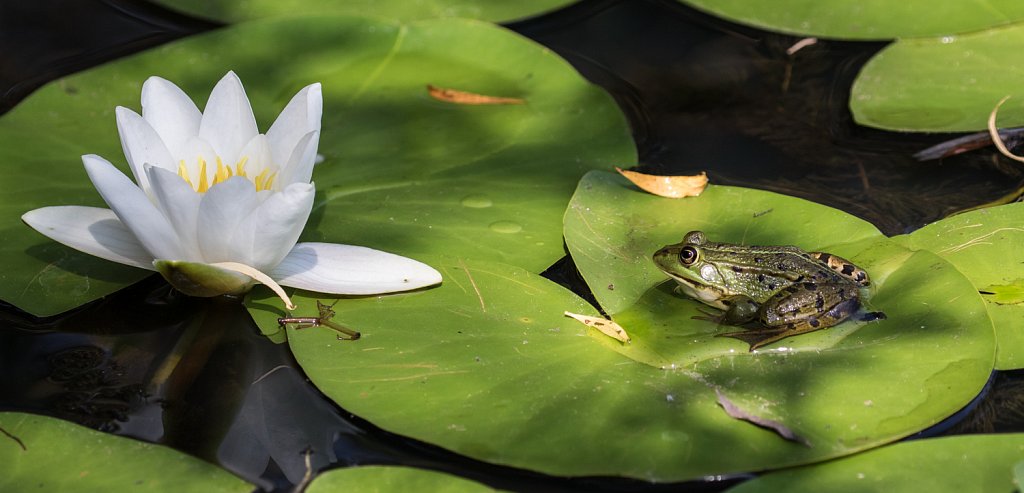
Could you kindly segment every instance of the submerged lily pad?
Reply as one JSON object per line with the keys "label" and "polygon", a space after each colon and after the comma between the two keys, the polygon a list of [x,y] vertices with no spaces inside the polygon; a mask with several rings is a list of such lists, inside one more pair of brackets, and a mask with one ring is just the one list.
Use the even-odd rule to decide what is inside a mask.
{"label": "submerged lily pad", "polygon": [[500,22],[512,21],[541,14],[559,8],[572,2],[568,0],[520,0],[516,2],[487,0],[254,0],[240,2],[232,0],[155,0],[160,4],[193,15],[230,23],[267,17],[291,16],[298,12],[306,14],[348,14],[371,15],[406,20],[461,17]]}
{"label": "submerged lily pad", "polygon": [[9,412],[0,414],[0,490],[13,492],[36,491],[125,491],[132,490],[158,491],[251,492],[256,487],[219,468],[168,448],[102,433],[65,421],[42,416]]}
{"label": "submerged lily pad", "polygon": [[[941,256],[959,269],[973,283],[977,290],[984,291],[994,285],[1013,285],[1024,277],[1024,226],[1024,203],[1015,203],[1002,206],[982,209],[954,216],[931,224],[908,235],[899,236],[894,239],[911,249],[927,249]],[[1000,303],[1001,299],[985,296],[986,306],[994,324],[997,344],[996,368],[1003,370],[1024,368],[1024,333],[1021,329],[1024,318],[1024,303]]]}
{"label": "submerged lily pad", "polygon": [[957,493],[967,491],[1019,491],[1021,486],[1014,477],[1024,457],[1024,435],[1020,434],[959,436],[904,442],[835,461],[771,473],[744,483],[728,491],[732,493],[850,491],[920,491]]}
{"label": "submerged lily pad", "polygon": [[935,2],[931,0],[906,0],[898,2],[887,0],[779,0],[771,2],[752,2],[748,0],[681,0],[682,2],[731,20],[767,29],[800,35],[863,40],[879,40],[897,38],[946,35],[976,31],[1024,19],[1024,5],[1014,0],[978,0],[946,2]]}
{"label": "submerged lily pad", "polygon": [[[481,22],[451,19],[402,24],[375,19],[323,16],[247,23],[178,42],[52,83],[0,118],[0,154],[8,177],[19,185],[0,197],[0,249],[0,298],[36,315],[52,315],[109,293],[147,274],[84,255],[50,241],[21,223],[20,214],[39,206],[69,204],[104,206],[87,179],[79,156],[97,152],[120,166],[124,163],[112,110],[119,104],[138,109],[142,81],[152,74],[172,80],[201,103],[225,71],[233,68],[244,82],[260,126],[264,131],[298,88],[315,81],[323,82],[324,108],[320,152],[326,158],[313,172],[318,198],[302,240],[357,244],[412,257],[431,252],[498,260],[539,272],[563,255],[560,216],[580,176],[589,168],[636,161],[635,152],[624,117],[608,95],[579,76],[567,63],[543,47],[506,30]],[[428,95],[428,84],[485,94],[524,98],[526,105],[468,106],[437,101]]]}
{"label": "submerged lily pad", "polygon": [[[1021,65],[1019,54],[1024,48],[1024,24],[1018,24],[961,35],[899,40],[882,50],[863,67],[851,90],[850,108],[859,124],[890,130],[940,132],[984,130],[991,111],[1003,96],[1015,96],[1000,108],[998,123],[999,127],[1024,126],[1024,94],[1019,75]],[[1017,2],[1023,9],[1024,3]]]}
{"label": "submerged lily pad", "polygon": [[471,480],[439,472],[407,467],[387,466],[360,466],[333,470],[317,475],[305,491],[309,493],[331,493],[344,491],[381,493],[394,492],[408,492],[412,491],[446,493],[471,492],[492,492],[496,490]]}
{"label": "submerged lily pad", "polygon": [[[564,476],[625,476],[654,481],[675,481],[812,462],[855,452],[913,433],[948,416],[975,396],[988,378],[994,353],[992,329],[979,296],[957,270],[928,252],[911,253],[882,239],[866,240],[842,251],[884,273],[871,304],[892,314],[890,320],[806,335],[786,348],[749,353],[739,341],[695,335],[688,327],[708,328],[706,323],[672,325],[691,305],[657,289],[640,301],[656,323],[638,327],[628,346],[562,315],[565,311],[593,315],[595,311],[576,296],[545,279],[515,267],[495,263],[447,258],[426,259],[446,276],[442,286],[413,293],[339,300],[334,320],[362,333],[358,341],[341,341],[328,327],[288,328],[288,341],[297,359],[314,384],[341,407],[390,432],[418,439],[480,460]],[[812,445],[808,447],[729,415],[720,407],[716,390],[744,411],[781,423]],[[259,325],[275,325],[281,302],[260,290],[249,304]],[[314,295],[302,294],[292,299],[301,307],[296,316],[315,315]],[[954,306],[945,302],[956,297],[964,299]]]}

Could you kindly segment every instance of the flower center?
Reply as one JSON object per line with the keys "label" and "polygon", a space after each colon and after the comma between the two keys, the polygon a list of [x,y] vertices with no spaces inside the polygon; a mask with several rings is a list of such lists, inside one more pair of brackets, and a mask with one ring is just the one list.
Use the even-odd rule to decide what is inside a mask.
{"label": "flower center", "polygon": [[216,157],[216,170],[211,176],[208,172],[207,161],[200,155],[197,159],[198,169],[198,183],[193,182],[190,176],[189,170],[184,159],[180,160],[177,174],[182,178],[198,193],[205,193],[209,188],[234,176],[239,176],[249,179],[254,185],[257,191],[271,190],[276,174],[266,167],[256,176],[249,177],[245,168],[249,156],[242,157],[233,167],[224,165],[220,157]]}

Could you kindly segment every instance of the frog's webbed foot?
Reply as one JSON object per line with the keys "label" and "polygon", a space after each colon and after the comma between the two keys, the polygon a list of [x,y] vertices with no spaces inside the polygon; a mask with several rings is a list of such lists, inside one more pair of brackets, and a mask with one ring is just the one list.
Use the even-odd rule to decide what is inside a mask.
{"label": "frog's webbed foot", "polygon": [[[759,348],[779,341],[789,337],[816,331],[832,326],[819,324],[815,326],[803,323],[797,323],[777,328],[750,330],[717,334],[716,337],[728,337],[738,339],[750,345],[749,351],[753,351]],[[866,312],[859,317],[859,321],[867,322],[887,319],[885,312]]]}
{"label": "frog's webbed foot", "polygon": [[876,311],[874,312],[865,312],[859,316],[858,320],[864,322],[869,322],[879,320],[885,320],[887,317],[885,313],[880,311]]}

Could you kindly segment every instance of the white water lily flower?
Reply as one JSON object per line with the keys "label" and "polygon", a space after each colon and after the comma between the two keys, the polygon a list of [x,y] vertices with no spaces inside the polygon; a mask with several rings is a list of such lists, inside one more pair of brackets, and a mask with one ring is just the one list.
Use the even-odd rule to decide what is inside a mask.
{"label": "white water lily flower", "polygon": [[82,156],[88,176],[110,209],[80,206],[43,207],[24,214],[21,218],[37,231],[68,246],[108,260],[160,272],[175,287],[189,295],[204,296],[245,293],[258,281],[272,287],[290,305],[278,284],[331,294],[372,294],[408,290],[440,283],[442,277],[435,269],[411,259],[363,247],[322,243],[296,243],[311,211],[315,192],[311,177],[318,146],[322,106],[321,84],[308,85],[294,96],[265,135],[259,133],[249,101],[237,76],[231,71],[216,84],[203,113],[179,87],[164,79],[151,76],[142,87],[142,116],[125,107],[116,107],[116,120],[124,152],[135,179],[135,184],[100,155]]}

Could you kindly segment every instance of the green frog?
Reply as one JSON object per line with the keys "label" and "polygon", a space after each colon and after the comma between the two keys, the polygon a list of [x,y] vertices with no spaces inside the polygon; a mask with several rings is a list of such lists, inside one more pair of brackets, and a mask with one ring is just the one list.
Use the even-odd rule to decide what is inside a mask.
{"label": "green frog", "polygon": [[[723,315],[710,319],[735,326],[757,321],[759,328],[720,335],[739,339],[749,343],[751,351],[784,338],[833,326],[848,318],[860,309],[860,288],[870,284],[867,272],[843,258],[823,252],[808,252],[793,246],[748,246],[708,241],[702,231],[691,231],[685,235],[682,242],[663,247],[654,254],[653,260],[660,269],[678,283],[677,291],[705,304],[724,311]],[[885,318],[882,313],[872,313],[873,318]]]}

